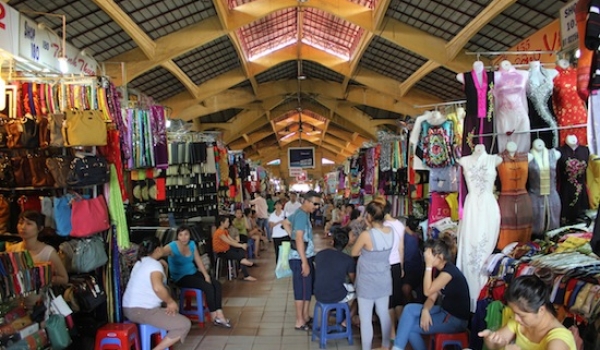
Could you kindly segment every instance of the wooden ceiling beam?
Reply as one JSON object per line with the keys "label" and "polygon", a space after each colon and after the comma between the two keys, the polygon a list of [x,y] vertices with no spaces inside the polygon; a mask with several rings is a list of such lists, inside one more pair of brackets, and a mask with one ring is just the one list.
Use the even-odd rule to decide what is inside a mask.
{"label": "wooden ceiling beam", "polygon": [[156,44],[131,18],[128,14],[124,11],[112,0],[93,0],[94,3],[118,24],[134,41],[144,54],[145,58],[152,60],[155,56],[156,48]]}

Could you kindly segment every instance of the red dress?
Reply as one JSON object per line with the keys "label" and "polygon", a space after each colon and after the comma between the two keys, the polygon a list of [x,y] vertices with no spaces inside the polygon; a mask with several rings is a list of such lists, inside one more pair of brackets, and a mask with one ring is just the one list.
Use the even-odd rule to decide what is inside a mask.
{"label": "red dress", "polygon": [[[587,112],[584,101],[582,100],[577,92],[577,71],[572,68],[564,69],[557,66],[558,76],[554,79],[553,106],[559,127],[583,124],[587,124]],[[559,143],[561,145],[565,144],[566,135],[576,135],[579,145],[587,145],[587,127],[571,129],[563,129],[559,131],[560,138]]]}

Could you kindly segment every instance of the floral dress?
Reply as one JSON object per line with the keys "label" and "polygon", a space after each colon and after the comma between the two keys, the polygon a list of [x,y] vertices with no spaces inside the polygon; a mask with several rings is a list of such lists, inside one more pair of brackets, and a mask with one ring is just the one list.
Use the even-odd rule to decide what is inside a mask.
{"label": "floral dress", "polygon": [[572,224],[576,222],[577,218],[581,217],[589,206],[587,191],[585,182],[589,156],[589,149],[585,146],[579,146],[574,150],[566,144],[557,149],[562,153],[557,165],[559,178],[559,194],[562,206],[561,213],[561,224]]}
{"label": "floral dress", "polygon": [[[559,127],[569,126],[587,123],[588,116],[584,101],[579,96],[577,92],[577,72],[574,68],[564,69],[556,67],[560,74],[554,79],[553,104]],[[569,129],[559,130],[560,141],[560,145],[564,144],[567,135],[576,135],[580,145],[587,145],[587,130],[584,126],[583,128]]]}

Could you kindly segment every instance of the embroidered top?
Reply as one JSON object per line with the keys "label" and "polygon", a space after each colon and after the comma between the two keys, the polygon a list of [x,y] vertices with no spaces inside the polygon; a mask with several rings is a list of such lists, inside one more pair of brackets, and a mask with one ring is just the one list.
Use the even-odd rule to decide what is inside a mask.
{"label": "embroidered top", "polygon": [[423,152],[423,161],[428,167],[435,168],[443,168],[454,164],[455,160],[453,152],[454,127],[452,121],[448,120],[439,125],[431,125],[427,120],[422,123],[420,142],[420,145]]}

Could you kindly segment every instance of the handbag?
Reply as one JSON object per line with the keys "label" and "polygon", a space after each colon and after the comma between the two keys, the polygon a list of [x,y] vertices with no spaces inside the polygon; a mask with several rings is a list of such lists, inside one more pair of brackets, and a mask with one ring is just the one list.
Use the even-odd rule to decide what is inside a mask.
{"label": "handbag", "polygon": [[8,199],[2,195],[0,195],[0,234],[9,231],[10,217],[10,204]]}
{"label": "handbag", "polygon": [[282,242],[279,248],[279,253],[275,273],[278,279],[292,276],[292,271],[290,267],[288,258],[290,250],[290,246],[291,246],[290,242]]}
{"label": "handbag", "polygon": [[106,293],[97,282],[96,278],[90,275],[83,275],[85,276],[72,277],[70,279],[73,286],[73,295],[81,311],[86,312],[91,312],[101,305],[106,302]]}
{"label": "handbag", "polygon": [[56,184],[53,177],[46,165],[46,157],[38,156],[29,156],[28,159],[32,176],[31,180],[32,186],[37,187],[52,187]]}
{"label": "handbag", "polygon": [[70,336],[66,325],[65,316],[58,314],[52,314],[46,322],[46,330],[51,346],[52,350],[61,350],[66,349],[70,345],[72,341]]}
{"label": "handbag", "polygon": [[110,178],[110,173],[107,161],[104,157],[98,156],[87,156],[83,157],[75,157],[71,163],[69,175],[66,183],[70,186],[86,186],[102,184],[108,182]]}
{"label": "handbag", "polygon": [[72,263],[73,272],[80,273],[88,273],[106,264],[108,259],[104,242],[100,236],[97,235],[90,238],[78,241],[75,247]]}
{"label": "handbag", "polygon": [[97,197],[89,199],[78,198],[73,200],[71,204],[72,211],[71,214],[71,221],[72,229],[70,235],[73,237],[87,237],[100,232],[108,230],[110,227],[106,200],[102,194]]}
{"label": "handbag", "polygon": [[107,128],[102,115],[102,112],[97,110],[92,110],[78,111],[70,110],[65,113],[65,122],[62,129],[62,133],[65,146],[104,146],[107,142]]}
{"label": "handbag", "polygon": [[32,176],[31,171],[30,164],[27,157],[13,157],[11,160],[12,168],[15,181],[15,185],[18,187],[24,187],[31,186],[31,182]]}
{"label": "handbag", "polygon": [[2,157],[0,160],[0,187],[16,187],[15,179],[12,166],[12,162],[10,158],[6,157]]}
{"label": "handbag", "polygon": [[12,120],[7,123],[3,124],[7,135],[7,140],[6,145],[10,148],[21,148],[22,146],[21,141],[21,137],[23,133],[23,123],[19,120]]}
{"label": "handbag", "polygon": [[54,180],[54,186],[57,187],[63,187],[63,188],[68,186],[68,182],[67,182],[71,169],[70,167],[73,160],[73,158],[69,156],[54,156],[56,157],[46,158],[46,167],[50,172]]}
{"label": "handbag", "polygon": [[56,233],[60,236],[69,236],[72,230],[71,219],[72,214],[71,205],[70,206],[73,196],[69,194],[67,194],[61,197],[53,197],[53,212],[55,220],[56,226]]}
{"label": "handbag", "polygon": [[23,195],[19,197],[18,202],[21,212],[32,210],[33,211],[41,212],[41,201],[39,196],[27,196]]}
{"label": "handbag", "polygon": [[37,123],[38,121],[38,139],[39,147],[44,148],[48,147],[50,144],[50,127],[49,118],[44,116],[38,116]]}
{"label": "handbag", "polygon": [[38,148],[40,144],[39,141],[39,126],[37,121],[30,115],[26,115],[22,123],[23,127],[23,132],[21,136],[21,144],[23,148]]}
{"label": "handbag", "polygon": [[63,123],[65,118],[64,119],[64,114],[49,114],[48,127],[50,135],[50,141],[49,145],[55,147],[64,147],[64,140],[62,132]]}

